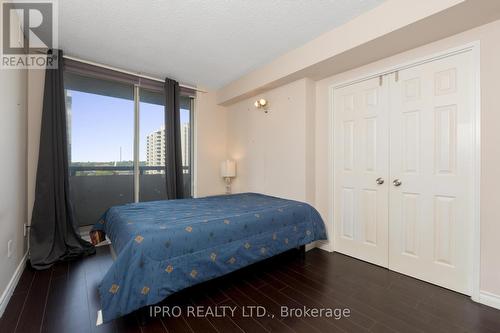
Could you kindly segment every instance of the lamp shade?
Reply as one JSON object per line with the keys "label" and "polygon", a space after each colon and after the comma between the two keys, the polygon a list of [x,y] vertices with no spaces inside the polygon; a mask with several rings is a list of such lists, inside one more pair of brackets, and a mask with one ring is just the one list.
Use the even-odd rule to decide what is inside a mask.
{"label": "lamp shade", "polygon": [[222,162],[221,165],[220,171],[221,177],[227,178],[228,177],[235,177],[236,175],[236,162],[232,160],[226,160]]}

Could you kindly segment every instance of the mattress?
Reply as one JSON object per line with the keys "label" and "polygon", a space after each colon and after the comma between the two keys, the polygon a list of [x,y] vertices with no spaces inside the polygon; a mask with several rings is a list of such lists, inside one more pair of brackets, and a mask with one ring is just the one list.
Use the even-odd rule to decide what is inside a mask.
{"label": "mattress", "polygon": [[104,323],[148,305],[156,304],[175,292],[196,284],[215,278],[296,247],[318,240],[326,239],[325,226],[318,212],[306,203],[253,193],[244,193],[193,199],[171,200],[128,204],[110,208],[94,226],[91,232],[93,236],[105,233],[112,243],[116,254],[116,259],[99,286],[103,319]]}

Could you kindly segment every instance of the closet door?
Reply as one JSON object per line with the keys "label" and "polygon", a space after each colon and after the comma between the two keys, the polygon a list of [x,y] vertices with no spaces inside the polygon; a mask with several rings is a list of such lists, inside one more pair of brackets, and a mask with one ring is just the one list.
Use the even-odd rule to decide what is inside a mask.
{"label": "closet door", "polygon": [[388,85],[379,78],[375,78],[334,90],[334,250],[387,268],[388,260],[388,156]]}
{"label": "closet door", "polygon": [[466,52],[404,70],[390,78],[391,115],[390,120],[390,184],[389,268],[402,273],[466,294],[471,293],[471,238],[473,214],[472,209],[473,136],[472,119],[474,78],[472,74],[472,52]]}

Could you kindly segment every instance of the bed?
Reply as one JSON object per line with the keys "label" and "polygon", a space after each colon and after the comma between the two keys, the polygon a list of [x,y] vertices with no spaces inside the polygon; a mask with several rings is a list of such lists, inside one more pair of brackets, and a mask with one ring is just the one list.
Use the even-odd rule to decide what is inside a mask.
{"label": "bed", "polygon": [[98,287],[102,305],[102,320],[106,322],[148,305],[156,304],[175,292],[196,284],[212,279],[272,256],[317,240],[326,239],[324,223],[316,210],[308,204],[254,193],[245,193],[192,199],[172,200],[128,204],[108,209],[90,233],[95,244],[107,235],[116,253],[116,259]]}

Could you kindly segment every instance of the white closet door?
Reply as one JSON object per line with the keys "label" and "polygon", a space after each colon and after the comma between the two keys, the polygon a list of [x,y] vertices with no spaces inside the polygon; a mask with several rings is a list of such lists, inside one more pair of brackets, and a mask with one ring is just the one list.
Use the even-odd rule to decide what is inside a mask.
{"label": "white closet door", "polygon": [[387,84],[380,85],[379,77],[334,90],[334,197],[334,250],[387,268],[388,262],[388,160],[388,111]]}
{"label": "white closet door", "polygon": [[466,294],[471,294],[471,238],[473,214],[472,210],[473,168],[473,124],[472,120],[474,79],[472,71],[472,52],[466,52],[400,71],[397,83],[394,73],[390,79],[390,149],[391,159],[390,163],[389,242],[389,268],[396,271]]}

